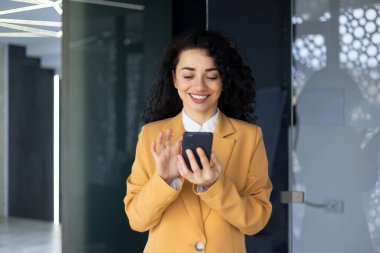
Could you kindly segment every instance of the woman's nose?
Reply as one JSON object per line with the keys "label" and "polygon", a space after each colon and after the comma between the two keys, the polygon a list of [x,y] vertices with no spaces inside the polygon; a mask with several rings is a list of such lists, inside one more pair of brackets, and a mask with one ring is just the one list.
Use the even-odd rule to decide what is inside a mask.
{"label": "woman's nose", "polygon": [[202,90],[206,89],[206,82],[204,78],[202,77],[198,78],[197,77],[195,84],[194,82],[194,86],[198,89],[196,90]]}

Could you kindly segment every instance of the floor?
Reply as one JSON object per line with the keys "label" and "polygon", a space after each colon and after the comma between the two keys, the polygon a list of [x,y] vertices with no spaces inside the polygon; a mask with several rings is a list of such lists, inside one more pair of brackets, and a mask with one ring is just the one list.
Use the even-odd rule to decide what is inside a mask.
{"label": "floor", "polygon": [[0,253],[61,253],[61,225],[55,225],[51,222],[33,220],[16,218],[0,218]]}

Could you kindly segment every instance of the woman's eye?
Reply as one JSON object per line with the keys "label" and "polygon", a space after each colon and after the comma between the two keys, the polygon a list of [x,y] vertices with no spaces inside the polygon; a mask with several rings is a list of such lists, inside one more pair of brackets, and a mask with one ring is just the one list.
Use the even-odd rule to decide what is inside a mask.
{"label": "woman's eye", "polygon": [[207,79],[211,80],[215,80],[219,77],[215,77],[213,76],[211,77],[206,77]]}
{"label": "woman's eye", "polygon": [[185,79],[192,79],[194,77],[190,76],[184,76]]}

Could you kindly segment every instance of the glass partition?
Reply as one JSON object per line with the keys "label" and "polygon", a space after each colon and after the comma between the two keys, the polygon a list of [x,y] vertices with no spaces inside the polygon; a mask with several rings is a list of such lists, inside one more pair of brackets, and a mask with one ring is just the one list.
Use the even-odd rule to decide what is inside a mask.
{"label": "glass partition", "polygon": [[139,234],[131,231],[124,210],[123,198],[126,190],[125,181],[129,173],[134,157],[135,145],[139,131],[141,113],[148,90],[153,81],[153,75],[165,45],[171,35],[171,1],[132,1],[126,2],[64,0],[63,53],[63,80],[61,104],[62,108],[62,153],[63,189],[63,252],[142,252],[146,239],[144,234]]}
{"label": "glass partition", "polygon": [[292,147],[292,190],[305,192],[305,203],[292,205],[292,252],[298,253],[331,252],[337,253],[380,252],[380,184],[379,180],[380,158],[380,75],[379,67],[380,59],[380,1],[318,0],[294,1],[293,25],[294,33],[292,49],[293,56],[292,73],[293,110]]}

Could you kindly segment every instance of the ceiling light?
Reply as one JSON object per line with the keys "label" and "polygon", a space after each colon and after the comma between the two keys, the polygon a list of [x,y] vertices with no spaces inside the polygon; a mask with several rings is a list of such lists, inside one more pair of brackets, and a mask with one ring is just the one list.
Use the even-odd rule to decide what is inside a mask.
{"label": "ceiling light", "polygon": [[51,7],[53,7],[55,3],[51,2],[43,4],[38,4],[30,6],[23,7],[11,9],[9,10],[0,11],[0,15],[3,15],[13,13],[23,12],[33,10],[41,9]]}
{"label": "ceiling light", "polygon": [[55,37],[59,37],[58,34],[59,36],[58,32],[41,29],[33,28],[25,26],[11,24],[3,23],[0,22],[0,26],[13,29],[24,31],[37,34],[44,36]]}
{"label": "ceiling light", "polygon": [[43,37],[42,35],[26,32],[0,32],[0,37]]}
{"label": "ceiling light", "polygon": [[17,24],[31,25],[44,26],[56,27],[60,27],[62,26],[62,22],[41,21],[35,20],[30,20],[12,19],[1,19],[0,17],[0,22],[4,23]]}

